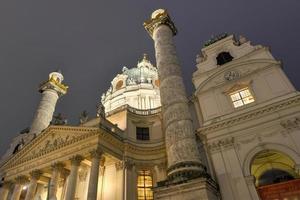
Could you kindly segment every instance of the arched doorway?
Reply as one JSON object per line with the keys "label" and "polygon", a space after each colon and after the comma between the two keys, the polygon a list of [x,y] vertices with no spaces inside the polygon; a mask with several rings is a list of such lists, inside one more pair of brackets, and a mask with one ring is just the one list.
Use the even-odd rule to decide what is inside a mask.
{"label": "arched doorway", "polygon": [[255,184],[258,192],[262,200],[300,200],[300,180],[299,174],[296,173],[295,168],[295,163],[289,156],[278,151],[272,150],[264,150],[256,154],[251,163],[251,173],[256,179]]}

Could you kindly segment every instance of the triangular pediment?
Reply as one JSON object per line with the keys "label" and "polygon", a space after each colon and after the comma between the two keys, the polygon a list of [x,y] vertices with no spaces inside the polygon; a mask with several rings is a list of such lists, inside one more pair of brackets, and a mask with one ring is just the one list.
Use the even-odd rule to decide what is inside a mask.
{"label": "triangular pediment", "polygon": [[[210,75],[206,80],[201,83],[197,89],[196,93],[198,93],[206,91],[210,89],[211,88],[217,87],[225,84],[229,81],[236,80],[240,79],[248,75],[273,65],[279,64],[279,62],[273,60],[265,59],[258,59],[254,60],[249,60],[238,62],[223,68],[221,65],[220,69]],[[231,80],[226,77],[227,74],[231,74],[234,75],[232,79]]]}
{"label": "triangular pediment", "polygon": [[18,152],[10,158],[7,161],[2,167],[7,168],[18,165],[27,161],[41,157],[46,155],[52,152],[57,150],[62,149],[68,146],[86,139],[99,133],[99,128],[82,127],[60,126],[50,126],[30,142],[26,145]]}

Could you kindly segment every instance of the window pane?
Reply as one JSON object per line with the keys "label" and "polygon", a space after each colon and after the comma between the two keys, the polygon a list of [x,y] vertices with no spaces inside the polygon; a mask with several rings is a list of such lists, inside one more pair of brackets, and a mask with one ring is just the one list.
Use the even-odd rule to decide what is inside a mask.
{"label": "window pane", "polygon": [[254,98],[251,96],[243,98],[243,100],[244,104],[248,104],[254,102]]}
{"label": "window pane", "polygon": [[137,188],[138,192],[138,200],[153,200],[153,196],[152,185],[153,187],[151,173],[149,170],[141,170],[143,171],[139,171],[138,182]]}
{"label": "window pane", "polygon": [[149,140],[150,136],[149,138],[149,128],[147,127],[136,127],[136,139],[139,140]]}
{"label": "window pane", "polygon": [[244,105],[242,100],[238,100],[238,101],[233,102],[235,108],[238,107],[243,106]]}
{"label": "window pane", "polygon": [[249,96],[251,96],[251,94],[249,90],[247,89],[240,92],[242,98]]}
{"label": "window pane", "polygon": [[236,94],[232,94],[231,97],[232,101],[236,101],[242,98],[240,97],[239,93],[234,93]]}

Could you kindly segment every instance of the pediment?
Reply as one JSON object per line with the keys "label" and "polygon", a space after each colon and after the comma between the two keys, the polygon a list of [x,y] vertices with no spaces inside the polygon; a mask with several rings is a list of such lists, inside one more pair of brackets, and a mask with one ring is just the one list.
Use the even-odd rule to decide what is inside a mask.
{"label": "pediment", "polygon": [[27,161],[41,157],[46,155],[54,151],[65,148],[76,143],[86,139],[99,133],[99,128],[81,127],[59,126],[50,126],[43,132],[26,145],[18,152],[5,163],[3,167],[7,168],[18,165]]}
{"label": "pediment", "polygon": [[214,73],[213,73],[204,81],[200,84],[196,91],[196,94],[202,92],[209,90],[209,89],[217,87],[227,83],[230,80],[226,80],[225,75],[225,74],[229,72],[233,72],[238,74],[238,78],[237,76],[236,79],[239,79],[244,77],[255,72],[263,69],[275,64],[279,64],[279,62],[273,60],[265,59],[257,59],[255,60],[249,60],[242,62],[236,63],[223,68],[222,70],[222,66],[219,67],[221,68]]}

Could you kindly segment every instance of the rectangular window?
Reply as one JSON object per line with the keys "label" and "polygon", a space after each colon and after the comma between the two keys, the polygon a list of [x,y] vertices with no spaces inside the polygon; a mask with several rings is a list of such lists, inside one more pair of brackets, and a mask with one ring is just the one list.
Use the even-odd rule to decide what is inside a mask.
{"label": "rectangular window", "polygon": [[151,174],[149,170],[141,170],[143,171],[139,171],[137,187],[138,193],[138,200],[153,200],[153,193],[152,188],[153,184],[152,183],[152,179]]}
{"label": "rectangular window", "polygon": [[148,140],[150,139],[149,134],[149,128],[147,127],[136,127],[136,139],[139,140]]}
{"label": "rectangular window", "polygon": [[243,88],[245,89],[242,89],[231,94],[230,95],[232,101],[235,108],[240,107],[247,104],[254,102],[254,98],[251,93],[249,89],[247,88]]}

